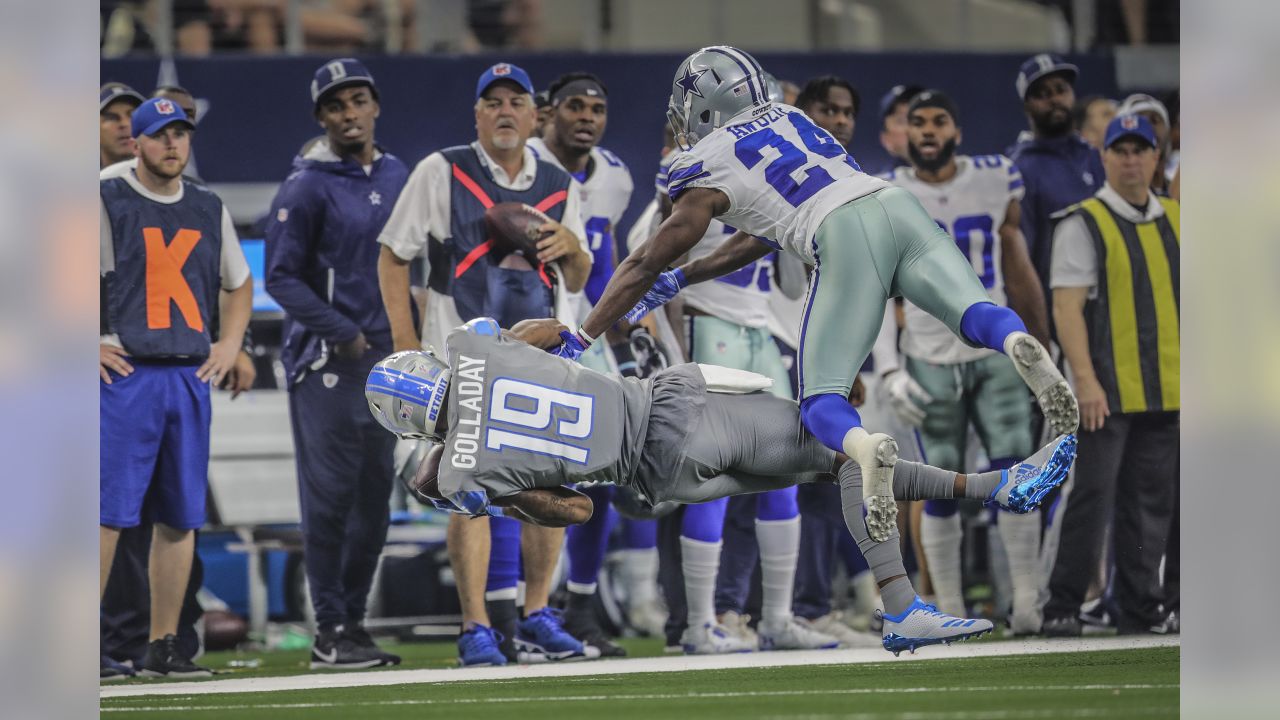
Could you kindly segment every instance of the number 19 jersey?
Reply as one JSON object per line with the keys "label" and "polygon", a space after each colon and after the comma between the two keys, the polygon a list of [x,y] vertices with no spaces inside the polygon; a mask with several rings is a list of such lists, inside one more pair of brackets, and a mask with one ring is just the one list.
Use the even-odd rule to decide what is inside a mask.
{"label": "number 19 jersey", "polygon": [[729,199],[730,209],[718,219],[731,226],[767,240],[780,249],[790,250],[810,265],[814,263],[812,240],[822,222],[831,211],[853,200],[889,186],[887,181],[866,174],[831,135],[817,126],[800,110],[784,104],[774,104],[756,119],[720,128],[677,157],[668,174],[669,195],[674,202],[684,190],[701,186],[722,191]]}
{"label": "number 19 jersey", "polygon": [[[1011,161],[1000,155],[956,156],[957,172],[948,182],[928,183],[919,179],[911,167],[898,167],[890,178],[894,183],[914,194],[936,223],[952,236],[961,252],[971,263],[975,272],[993,303],[1006,307],[999,228],[1004,222],[1010,200],[1020,200],[1024,192],[1021,176]],[[952,364],[973,361],[992,354],[992,350],[967,346],[943,323],[907,300],[904,306],[906,324],[901,342],[903,354],[934,364]]]}

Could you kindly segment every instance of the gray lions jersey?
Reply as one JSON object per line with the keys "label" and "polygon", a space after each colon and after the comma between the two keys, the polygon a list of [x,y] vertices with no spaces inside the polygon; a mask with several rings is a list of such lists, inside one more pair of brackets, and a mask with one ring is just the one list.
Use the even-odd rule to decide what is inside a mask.
{"label": "gray lions jersey", "polygon": [[640,463],[651,403],[652,381],[614,379],[557,357],[507,336],[474,334],[466,329],[457,329],[448,336],[447,357],[452,373],[448,402],[448,431],[438,476],[441,495],[474,514],[481,514],[490,501],[527,489],[590,482],[630,485]]}

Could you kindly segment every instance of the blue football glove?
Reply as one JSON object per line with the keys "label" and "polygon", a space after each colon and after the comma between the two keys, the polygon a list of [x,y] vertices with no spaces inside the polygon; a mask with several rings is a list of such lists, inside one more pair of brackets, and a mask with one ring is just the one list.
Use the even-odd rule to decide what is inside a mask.
{"label": "blue football glove", "polygon": [[489,505],[487,494],[483,491],[463,491],[454,494],[452,500],[462,513],[467,514],[474,518],[487,515],[493,517],[505,517],[502,508]]}
{"label": "blue football glove", "polygon": [[575,333],[566,330],[559,333],[562,340],[561,344],[549,350],[552,354],[566,359],[572,361],[577,361],[582,354],[586,351],[587,347]]}
{"label": "blue football glove", "polygon": [[661,273],[653,285],[629,312],[624,317],[630,324],[638,321],[652,310],[668,302],[676,296],[688,283],[680,267],[673,270]]}

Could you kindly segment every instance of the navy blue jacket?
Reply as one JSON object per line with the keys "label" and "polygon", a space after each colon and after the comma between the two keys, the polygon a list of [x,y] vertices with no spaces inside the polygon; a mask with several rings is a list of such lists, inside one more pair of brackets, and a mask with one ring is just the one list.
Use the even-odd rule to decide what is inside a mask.
{"label": "navy blue jacket", "polygon": [[391,352],[390,328],[379,290],[377,263],[381,246],[376,241],[407,180],[410,169],[397,158],[387,153],[375,160],[368,175],[354,159],[339,160],[322,142],[305,157],[294,158],[293,171],[281,186],[273,202],[266,227],[266,290],[287,313],[282,360],[291,383],[298,379],[310,367],[327,358],[334,344],[353,340],[361,331],[375,350]]}
{"label": "navy blue jacket", "polygon": [[1104,184],[1105,176],[1099,153],[1075,133],[1061,138],[1025,140],[1016,144],[1008,154],[1021,173],[1025,186],[1025,194],[1021,202],[1021,228],[1026,240],[1033,263],[1047,294],[1049,290],[1049,273],[1052,249],[1052,214],[1092,196]]}

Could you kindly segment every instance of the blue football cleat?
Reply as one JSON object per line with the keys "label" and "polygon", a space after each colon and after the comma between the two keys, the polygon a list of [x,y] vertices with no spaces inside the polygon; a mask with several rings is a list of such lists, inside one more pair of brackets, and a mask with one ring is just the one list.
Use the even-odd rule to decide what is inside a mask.
{"label": "blue football cleat", "polygon": [[1027,513],[1037,508],[1048,493],[1065,481],[1076,454],[1077,440],[1075,434],[1066,434],[1059,437],[1027,460],[1002,471],[1001,482],[988,499],[1015,513]]}
{"label": "blue football cleat", "polygon": [[462,633],[458,639],[459,663],[464,667],[502,666],[507,664],[507,659],[499,647],[502,640],[502,635],[485,625],[477,625]]}
{"label": "blue football cleat", "polygon": [[598,649],[583,644],[564,629],[562,617],[559,611],[546,607],[531,614],[518,624],[514,644],[522,662],[560,661],[598,658],[600,654]]}
{"label": "blue football cleat", "polygon": [[885,649],[897,655],[904,650],[914,653],[916,648],[936,644],[946,644],[979,636],[993,630],[993,624],[988,620],[959,618],[938,611],[936,607],[925,603],[917,596],[910,607],[898,616],[883,615],[882,643]]}

